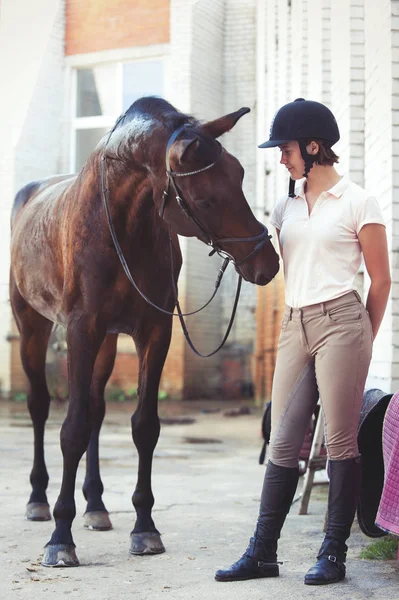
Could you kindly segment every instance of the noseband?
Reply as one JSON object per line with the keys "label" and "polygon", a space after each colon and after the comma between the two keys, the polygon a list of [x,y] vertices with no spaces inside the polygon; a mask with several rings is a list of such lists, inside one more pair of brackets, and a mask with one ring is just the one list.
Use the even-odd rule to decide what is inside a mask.
{"label": "noseband", "polygon": [[[224,259],[223,265],[219,270],[211,298],[200,308],[194,311],[183,314],[180,307],[176,284],[173,277],[174,272],[172,239],[169,230],[169,239],[171,262],[171,274],[172,286],[177,313],[168,311],[152,302],[138,287],[131,273],[116,236],[112,221],[109,205],[105,166],[107,157],[105,153],[106,148],[113,133],[121,120],[125,117],[126,112],[118,118],[107,139],[101,159],[101,180],[103,200],[110,232],[114,245],[122,266],[128,279],[139,294],[148,304],[165,314],[173,316],[178,316],[185,336],[191,348],[198,356],[209,357],[217,353],[224,345],[230,333],[234,320],[239,298],[243,276],[239,275],[235,299],[229,324],[222,341],[218,347],[211,353],[204,355],[197,351],[191,340],[183,317],[193,315],[201,311],[210,304],[216,294],[227,266],[231,261],[237,267],[257,254],[270,237],[266,227],[260,223],[263,232],[252,237],[216,239],[208,232],[179,191],[174,178],[192,176],[212,168],[220,158],[223,152],[222,146],[219,155],[214,162],[200,169],[194,171],[181,173],[172,171],[170,167],[169,156],[170,148],[182,131],[191,125],[185,124],[178,128],[169,138],[166,150],[166,165],[167,185],[163,193],[162,203],[159,213],[162,219],[171,186],[174,190],[177,203],[187,218],[193,221],[201,232],[201,238],[207,245],[212,247],[209,257],[216,253]],[[221,244],[235,243],[236,242],[258,242],[254,249],[243,259],[237,262],[228,252],[221,248]]]}
{"label": "noseband", "polygon": [[[159,214],[163,219],[165,207],[170,194],[170,188],[172,187],[175,194],[176,202],[186,217],[194,223],[201,233],[200,239],[207,245],[212,247],[209,257],[216,253],[220,256],[238,267],[248,260],[256,256],[270,237],[268,230],[263,224],[259,223],[262,228],[261,233],[255,236],[217,239],[209,232],[184,198],[176,183],[175,178],[192,176],[203,172],[213,167],[221,157],[223,153],[223,149],[220,144],[220,152],[215,161],[200,169],[188,172],[176,172],[171,170],[169,155],[171,147],[183,130],[185,130],[192,126],[188,124],[183,124],[170,136],[166,149],[166,168],[167,182],[166,187],[163,193],[162,202]],[[238,242],[258,242],[253,250],[242,260],[236,261],[230,253],[222,249],[221,245]]]}

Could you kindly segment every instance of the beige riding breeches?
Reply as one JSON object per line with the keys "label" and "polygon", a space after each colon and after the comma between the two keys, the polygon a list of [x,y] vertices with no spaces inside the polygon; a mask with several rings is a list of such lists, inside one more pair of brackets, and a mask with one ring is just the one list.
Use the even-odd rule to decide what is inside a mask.
{"label": "beige riding breeches", "polygon": [[372,330],[370,318],[357,292],[352,291],[337,299],[299,309],[294,309],[286,306],[282,323],[273,383],[272,400],[272,421],[270,451],[270,458],[274,464],[291,468],[298,464],[298,457],[306,431],[319,397],[323,408],[326,446],[329,458],[337,461],[358,456],[357,430],[364,388],[372,353]]}

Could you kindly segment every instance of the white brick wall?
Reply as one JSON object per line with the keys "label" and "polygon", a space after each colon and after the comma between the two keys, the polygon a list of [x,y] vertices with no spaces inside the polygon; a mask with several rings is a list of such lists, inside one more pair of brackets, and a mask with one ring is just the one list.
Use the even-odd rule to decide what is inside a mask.
{"label": "white brick wall", "polygon": [[[395,290],[399,284],[399,176],[399,158],[398,153],[399,131],[399,95],[397,89],[399,82],[399,71],[398,67],[399,59],[399,0],[392,0],[390,4],[391,13],[390,20],[390,24],[392,35],[392,83],[391,92],[393,132],[391,149],[392,155],[393,180],[391,214],[392,220],[392,239],[391,260],[394,286]],[[399,301],[398,294],[392,292],[392,297],[390,305],[392,334],[392,357],[391,390],[396,392],[399,388]]]}
{"label": "white brick wall", "polygon": [[39,3],[27,3],[22,0],[2,0],[0,22],[0,77],[2,82],[7,82],[7,92],[0,95],[0,181],[0,202],[1,220],[0,251],[3,258],[0,265],[0,384],[4,392],[10,390],[10,368],[9,343],[5,339],[11,328],[11,313],[8,297],[9,255],[9,224],[11,208],[14,196],[19,187],[31,180],[59,170],[60,146],[60,129],[62,121],[63,100],[64,0],[43,0]]}
{"label": "white brick wall", "polygon": [[349,175],[350,135],[350,54],[351,49],[350,34],[350,1],[344,0],[337,0],[331,3],[331,41],[339,40],[339,43],[332,42],[331,63],[331,78],[332,82],[331,97],[331,102],[330,106],[336,118],[339,125],[341,135],[341,139],[333,148],[340,158],[339,168],[338,169],[340,173]]}
{"label": "white brick wall", "polygon": [[[167,97],[176,107],[205,121],[223,116],[223,36],[224,2],[220,0],[205,0],[196,3],[191,1],[171,0],[171,34],[167,86]],[[181,239],[184,266],[180,279],[179,296],[183,299],[186,311],[192,311],[203,305],[209,298],[213,290],[220,259],[208,257],[209,249],[196,239]],[[214,394],[220,386],[220,354],[208,359],[198,358],[185,342],[184,351],[184,360],[185,396],[205,397]],[[204,312],[187,318],[187,324],[195,345],[201,353],[206,354],[214,350],[221,340],[222,291]],[[174,336],[182,336],[177,331],[180,327],[179,321],[175,320],[174,327]]]}
{"label": "white brick wall", "polygon": [[[399,315],[399,187],[399,0],[321,0],[292,0],[288,3],[271,0],[265,3],[258,1],[258,18],[264,19],[265,43],[258,45],[258,61],[263,51],[264,61],[263,69],[258,65],[258,85],[264,88],[257,94],[266,104],[261,116],[265,140],[275,111],[283,104],[299,96],[324,102],[332,108],[340,126],[341,140],[334,148],[340,157],[339,172],[347,174],[356,182],[378,198],[386,220],[394,284],[386,315],[375,344],[368,384],[395,390],[399,380],[399,323],[395,317]],[[264,188],[266,197],[266,207],[271,211],[276,199],[287,192],[287,176],[278,164],[279,152],[265,151],[265,159],[258,159],[258,203]],[[364,279],[366,294],[369,283],[366,275]],[[261,174],[264,165],[269,175]]]}
{"label": "white brick wall", "polygon": [[[390,33],[390,22],[391,4],[390,0],[384,0],[377,4],[369,0],[364,1],[365,28],[365,87],[365,111],[364,184],[366,189],[377,198],[383,211],[387,227],[388,245],[392,251],[392,191],[393,177],[392,152],[392,95],[391,65],[392,55]],[[391,379],[391,366],[393,358],[392,317],[393,304],[397,304],[398,300],[390,300],[381,328],[374,345],[373,358],[367,384],[389,390],[393,383]],[[392,298],[395,298],[395,284],[393,284]],[[369,282],[365,276],[366,290]]]}
{"label": "white brick wall", "polygon": [[350,82],[349,99],[350,121],[350,148],[349,173],[352,180],[360,186],[364,187],[364,150],[365,112],[364,108],[365,100],[365,43],[364,3],[363,0],[351,0],[350,7],[350,69],[349,76]]}
{"label": "white brick wall", "polygon": [[[224,145],[241,161],[245,169],[244,192],[259,218],[263,218],[264,209],[271,210],[277,198],[287,192],[288,177],[279,164],[278,150],[258,150],[255,146],[267,138],[272,117],[281,105],[300,96],[324,102],[332,108],[340,125],[342,139],[335,148],[341,159],[338,171],[344,172],[378,198],[386,220],[394,284],[386,315],[375,344],[369,384],[396,390],[399,384],[399,0],[186,0],[171,0],[170,54],[167,62],[166,97],[180,109],[204,119],[211,119],[246,105],[252,109],[223,140]],[[64,0],[43,0],[31,6],[20,0],[2,0],[0,27],[0,74],[2,81],[12,81],[7,94],[0,96],[0,167],[1,250],[3,256],[8,256],[8,222],[10,207],[16,188],[32,178],[63,169],[60,127],[66,127],[62,77]],[[180,287],[182,303],[186,310],[200,305],[212,289],[218,261],[208,259],[205,247],[195,240],[181,239],[184,261]],[[194,339],[203,350],[213,349],[226,325],[233,299],[236,277],[233,271],[225,277],[221,299],[202,316],[189,321]],[[246,283],[243,289],[238,318],[229,342],[231,349],[249,349],[247,363],[255,337],[255,287]],[[220,357],[200,361],[186,348],[185,362],[186,376],[193,388],[204,394],[220,385]],[[9,329],[9,306],[7,302],[8,262],[4,261],[0,266],[0,380],[4,389],[8,384],[8,345],[3,341]],[[23,9],[25,17],[16,37],[14,25]],[[174,338],[183,343],[176,322]]]}
{"label": "white brick wall", "polygon": [[190,73],[192,50],[192,0],[171,0],[170,5],[170,52],[165,75],[165,97],[175,106],[183,112],[189,112],[191,109],[191,90],[190,86],[191,80]]}
{"label": "white brick wall", "polygon": [[307,19],[310,19],[308,27],[308,45],[306,58],[308,65],[308,91],[307,98],[311,100],[321,100],[322,96],[323,72],[322,74],[323,63],[322,59],[323,49],[323,3],[318,0],[309,0],[308,5]]}
{"label": "white brick wall", "polygon": [[[190,72],[191,107],[189,111],[202,120],[210,120],[223,115],[223,32],[224,2],[220,0],[205,0],[193,4],[191,17],[192,37]],[[187,252],[185,258],[187,262],[187,310],[194,310],[206,302],[212,293],[220,261],[219,257],[208,258],[209,249],[196,239],[188,239],[187,244]],[[208,359],[197,357],[186,343],[185,348],[185,396],[213,396],[220,385],[220,353]],[[214,350],[221,341],[222,294],[219,292],[218,296],[204,312],[189,318],[190,329],[201,353],[206,354]]]}
{"label": "white brick wall", "polygon": [[[264,108],[257,105],[257,0],[228,0],[225,4],[224,33],[224,113],[232,112],[244,106],[250,107],[251,111],[240,120],[232,131],[224,136],[223,142],[227,149],[239,159],[245,170],[243,189],[248,202],[260,219],[261,218],[257,206],[257,182],[256,175],[258,167],[257,158],[258,154],[257,145],[257,123],[258,111]],[[244,384],[250,380],[250,362],[256,335],[255,309],[256,301],[256,290],[254,285],[243,282],[237,317],[227,345],[227,352],[239,353],[244,371]],[[222,329],[225,330],[229,321],[237,282],[237,275],[232,267],[227,273],[223,293],[224,304]]]}
{"label": "white brick wall", "polygon": [[62,157],[60,145],[65,98],[64,91],[64,7],[62,1],[58,6],[58,11],[54,18],[53,26],[49,32],[46,50],[42,58],[35,85],[26,113],[23,125],[16,149],[16,173],[15,184],[17,189],[35,179],[62,172]]}
{"label": "white brick wall", "polygon": [[331,31],[331,0],[323,0],[322,3],[321,26],[322,32],[322,50],[321,54],[322,62],[322,84],[321,101],[329,106],[331,105],[331,91],[332,87],[331,78],[331,56],[332,52]]}

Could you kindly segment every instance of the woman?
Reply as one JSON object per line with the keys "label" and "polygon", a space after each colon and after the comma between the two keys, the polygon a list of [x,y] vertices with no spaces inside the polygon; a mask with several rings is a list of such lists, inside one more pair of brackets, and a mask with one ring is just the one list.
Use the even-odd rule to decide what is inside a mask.
{"label": "woman", "polygon": [[[381,212],[375,199],[345,177],[341,177],[333,167],[339,160],[331,148],[339,139],[338,127],[331,110],[319,103],[300,98],[280,108],[275,117],[269,139],[260,148],[280,147],[282,163],[291,175],[289,195],[276,204],[271,220],[277,231],[284,267],[286,306],[282,324],[272,391],[272,426],[269,461],[266,470],[256,530],[244,555],[229,568],[215,573],[218,582],[278,576],[277,541],[294,496],[298,480],[298,457],[306,429],[320,395],[325,421],[325,435],[330,467],[327,531],[315,564],[305,576],[305,584],[318,585],[336,582],[345,577],[346,546],[358,501],[360,477],[360,459],[357,444],[357,429],[364,388],[372,352],[372,344],[382,321],[391,285],[385,227]],[[371,283],[365,309],[354,287],[354,280],[361,262],[362,252]],[[295,189],[295,182],[303,178],[304,182]]]}

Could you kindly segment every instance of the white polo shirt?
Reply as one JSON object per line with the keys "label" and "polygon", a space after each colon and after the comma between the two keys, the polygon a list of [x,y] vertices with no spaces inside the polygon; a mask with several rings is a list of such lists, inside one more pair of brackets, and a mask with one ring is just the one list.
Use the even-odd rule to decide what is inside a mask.
{"label": "white polo shirt", "polygon": [[304,191],[305,179],[295,191],[296,198],[285,197],[277,202],[270,219],[273,226],[280,231],[280,238],[283,254],[286,304],[294,308],[299,308],[337,298],[354,289],[354,280],[361,263],[361,247],[357,236],[364,224],[375,223],[385,225],[381,210],[375,198],[370,196],[358,185],[344,177],[333,187],[319,196],[310,215]]}

